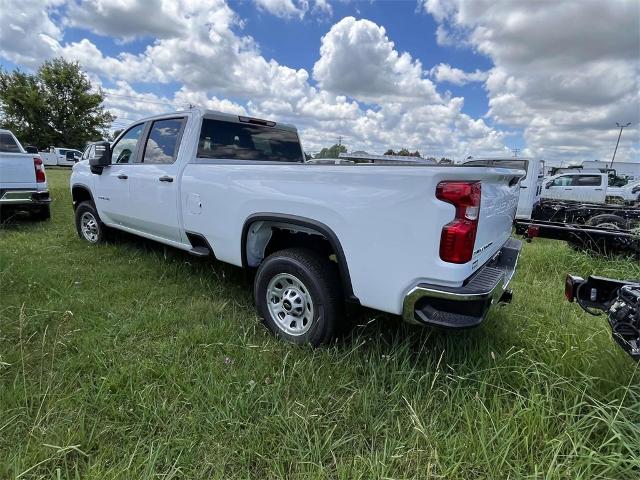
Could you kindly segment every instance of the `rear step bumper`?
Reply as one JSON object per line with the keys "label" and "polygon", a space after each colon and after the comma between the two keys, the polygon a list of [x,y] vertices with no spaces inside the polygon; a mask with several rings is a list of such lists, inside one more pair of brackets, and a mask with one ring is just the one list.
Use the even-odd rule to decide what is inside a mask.
{"label": "rear step bumper", "polygon": [[465,328],[477,326],[484,320],[489,309],[493,303],[502,302],[508,303],[511,299],[511,291],[507,288],[515,272],[522,245],[521,241],[510,238],[494,258],[488,262],[464,282],[462,287],[445,287],[422,283],[417,285],[406,295],[403,306],[403,316],[406,321],[413,324],[428,325],[451,328]]}
{"label": "rear step bumper", "polygon": [[0,191],[0,205],[45,205],[51,203],[51,199],[48,191],[25,190],[19,189],[8,189]]}

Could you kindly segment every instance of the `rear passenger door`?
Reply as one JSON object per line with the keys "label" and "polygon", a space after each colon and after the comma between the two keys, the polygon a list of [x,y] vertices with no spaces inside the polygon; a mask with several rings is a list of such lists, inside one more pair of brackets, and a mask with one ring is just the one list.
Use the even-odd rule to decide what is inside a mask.
{"label": "rear passenger door", "polygon": [[178,214],[179,206],[179,166],[176,162],[180,143],[186,122],[186,117],[176,117],[155,120],[150,122],[144,134],[141,153],[130,170],[129,181],[130,195],[132,207],[135,217],[132,227],[139,231],[159,238],[176,242],[183,242]]}
{"label": "rear passenger door", "polygon": [[604,203],[606,192],[605,188],[608,176],[600,174],[580,174],[574,176],[571,187],[572,187],[572,196],[568,199],[582,202],[593,203]]}

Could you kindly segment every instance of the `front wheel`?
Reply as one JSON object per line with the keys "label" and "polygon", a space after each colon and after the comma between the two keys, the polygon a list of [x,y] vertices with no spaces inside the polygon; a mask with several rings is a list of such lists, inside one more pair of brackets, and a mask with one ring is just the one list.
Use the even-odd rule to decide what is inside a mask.
{"label": "front wheel", "polygon": [[75,212],[75,216],[76,228],[79,236],[90,243],[95,244],[103,242],[106,238],[106,227],[101,221],[94,204],[88,200],[79,204]]}
{"label": "front wheel", "polygon": [[342,320],[342,299],[339,279],[334,263],[311,250],[302,248],[289,248],[275,253],[266,258],[259,268],[254,283],[254,295],[257,308],[267,327],[276,335],[292,343],[318,346],[329,342],[336,336],[338,323]]}

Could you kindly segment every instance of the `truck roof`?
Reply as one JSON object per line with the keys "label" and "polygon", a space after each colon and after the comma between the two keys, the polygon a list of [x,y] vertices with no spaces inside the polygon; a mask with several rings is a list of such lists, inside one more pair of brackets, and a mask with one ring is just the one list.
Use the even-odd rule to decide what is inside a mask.
{"label": "truck roof", "polygon": [[243,115],[234,114],[198,107],[192,108],[194,109],[168,112],[147,117],[140,119],[135,122],[131,122],[131,124],[157,119],[165,118],[185,114],[193,114],[194,112],[200,116],[205,118],[218,120],[227,122],[242,123],[255,123],[259,122],[266,125],[275,127],[280,129],[292,131],[297,133],[297,128],[291,124],[277,122],[269,120],[260,119]]}

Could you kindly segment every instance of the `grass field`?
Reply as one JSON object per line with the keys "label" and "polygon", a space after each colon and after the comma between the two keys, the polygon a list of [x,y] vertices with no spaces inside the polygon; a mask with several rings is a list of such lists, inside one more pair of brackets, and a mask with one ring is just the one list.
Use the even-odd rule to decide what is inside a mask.
{"label": "grass field", "polygon": [[54,202],[51,222],[18,221],[0,229],[0,478],[339,478],[344,479],[401,478],[640,478],[640,375],[636,365],[612,342],[605,319],[591,317],[563,300],[563,279],[566,272],[640,278],[640,265],[632,260],[592,257],[572,251],[564,243],[540,240],[525,246],[514,287],[514,303],[494,310],[485,324],[475,330],[453,333],[411,327],[390,316],[365,312],[352,334],[331,347],[315,350],[283,344],[271,337],[258,321],[251,300],[251,279],[236,268],[193,257],[176,250],[123,235],[110,244],[92,247],[76,237],[68,188],[68,171],[48,171]]}

